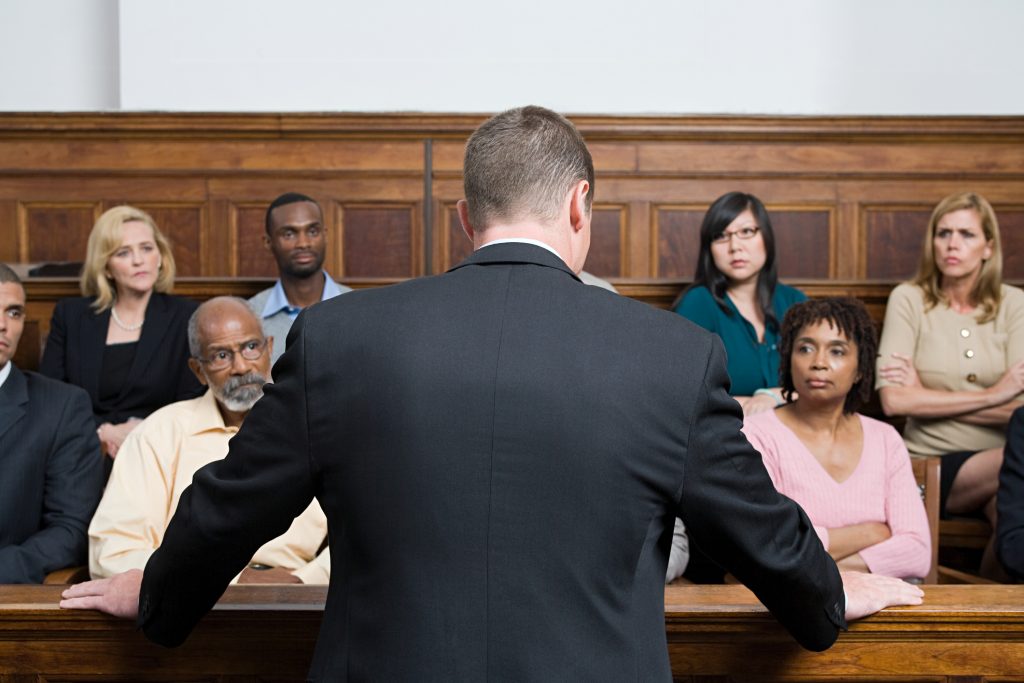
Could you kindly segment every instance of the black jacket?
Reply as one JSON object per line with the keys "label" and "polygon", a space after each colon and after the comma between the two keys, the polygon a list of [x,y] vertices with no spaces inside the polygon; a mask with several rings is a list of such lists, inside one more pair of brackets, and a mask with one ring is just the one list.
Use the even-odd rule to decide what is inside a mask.
{"label": "black jacket", "polygon": [[179,644],[262,542],[282,532],[315,495],[328,516],[333,566],[327,605],[310,677],[315,680],[457,681],[462,680],[671,680],[664,625],[664,579],[675,515],[706,550],[752,589],[804,646],[822,650],[833,642],[843,621],[843,590],[838,572],[799,506],[776,492],[757,453],[741,433],[741,410],[728,394],[724,352],[716,338],[680,317],[581,283],[558,258],[536,245],[508,244],[485,247],[447,274],[348,295],[315,305],[299,316],[271,385],[233,439],[228,457],[201,470],[183,496],[161,547],[146,566],[140,602],[140,624],[148,638],[166,644]]}
{"label": "black jacket", "polygon": [[0,583],[40,583],[49,571],[86,564],[87,528],[100,497],[102,484],[102,459],[88,398],[84,391],[31,372],[23,372],[12,365],[10,374],[0,390]]}
{"label": "black jacket", "polygon": [[198,396],[204,389],[187,365],[188,358],[187,321],[198,305],[189,299],[154,292],[149,301],[135,357],[125,384],[117,398],[106,404],[98,400],[104,350],[110,318],[110,309],[98,314],[91,307],[92,297],[78,297],[61,300],[56,304],[40,368],[42,374],[84,388],[90,397],[97,425],[104,422],[119,423],[131,417],[144,418],[157,409],[173,402]]}

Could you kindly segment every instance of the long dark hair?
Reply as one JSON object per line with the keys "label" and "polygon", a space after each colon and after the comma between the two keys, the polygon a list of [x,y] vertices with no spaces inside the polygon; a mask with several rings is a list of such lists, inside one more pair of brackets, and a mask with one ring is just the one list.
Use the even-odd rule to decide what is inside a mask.
{"label": "long dark hair", "polygon": [[[759,227],[765,250],[766,258],[765,263],[758,276],[756,299],[764,315],[766,326],[776,332],[780,327],[772,306],[772,300],[778,279],[776,267],[774,233],[770,217],[762,202],[755,195],[739,192],[729,192],[714,201],[704,216],[700,230],[700,242],[696,273],[693,282],[688,289],[699,286],[705,286],[721,310],[729,315],[734,314],[725,301],[728,279],[716,266],[711,251],[712,240],[722,234],[728,226],[742,213],[747,210],[751,211]],[[684,291],[672,307],[675,308],[686,292]]]}

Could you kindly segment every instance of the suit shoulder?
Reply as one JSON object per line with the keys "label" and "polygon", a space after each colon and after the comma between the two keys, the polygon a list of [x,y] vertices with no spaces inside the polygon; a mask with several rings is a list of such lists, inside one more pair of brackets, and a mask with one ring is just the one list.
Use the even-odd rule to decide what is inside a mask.
{"label": "suit shoulder", "polygon": [[70,315],[80,315],[85,312],[93,313],[92,305],[95,300],[95,297],[78,296],[80,297],[66,297],[58,300],[55,306],[55,315],[59,313]]}
{"label": "suit shoulder", "polygon": [[907,302],[923,306],[924,302],[924,292],[920,287],[910,282],[904,282],[894,287],[889,296],[888,303],[899,302]]}
{"label": "suit shoulder", "polygon": [[801,290],[795,287],[781,283],[776,284],[776,294],[787,306],[807,300],[807,295]]}
{"label": "suit shoulder", "polygon": [[1014,310],[1024,308],[1024,290],[1015,286],[1004,284],[1001,287],[1001,293],[1004,305],[1011,306]]}
{"label": "suit shoulder", "polygon": [[155,293],[153,296],[159,297],[168,309],[189,314],[189,315],[197,309],[199,304],[195,301],[191,299],[177,295],[165,293]]}
{"label": "suit shoulder", "polygon": [[34,371],[22,370],[28,389],[30,400],[42,400],[58,402],[62,404],[77,400],[82,402],[91,409],[91,401],[87,392],[80,387],[48,377]]}

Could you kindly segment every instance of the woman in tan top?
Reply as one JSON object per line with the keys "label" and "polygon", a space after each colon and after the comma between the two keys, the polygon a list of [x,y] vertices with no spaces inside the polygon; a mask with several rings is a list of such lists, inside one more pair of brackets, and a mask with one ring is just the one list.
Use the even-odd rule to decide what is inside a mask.
{"label": "woman in tan top", "polygon": [[[912,455],[942,455],[942,513],[962,514],[982,510],[995,527],[995,497],[1007,422],[1014,409],[1022,405],[1024,386],[1024,291],[1002,284],[1002,257],[997,219],[988,201],[975,193],[959,193],[943,199],[932,213],[917,275],[913,281],[896,287],[889,298],[879,351],[877,384],[884,413],[908,417],[904,437]],[[989,544],[982,562],[982,574],[997,575],[999,566]]]}

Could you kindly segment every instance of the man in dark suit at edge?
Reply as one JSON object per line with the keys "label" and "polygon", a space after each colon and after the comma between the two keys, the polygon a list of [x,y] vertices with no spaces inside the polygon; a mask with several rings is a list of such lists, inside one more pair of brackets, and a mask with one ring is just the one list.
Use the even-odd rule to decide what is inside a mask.
{"label": "man in dark suit at edge", "polygon": [[102,493],[102,460],[90,402],[85,390],[16,367],[13,361],[24,328],[26,293],[15,271],[0,262],[0,583],[41,583],[49,571],[85,564],[87,544],[86,529]]}
{"label": "man in dark suit at edge", "polygon": [[898,580],[866,574],[839,574],[799,506],[775,492],[758,454],[740,433],[742,411],[728,395],[724,353],[718,340],[676,315],[582,284],[577,277],[589,249],[593,164],[581,136],[568,120],[544,108],[528,107],[504,112],[481,125],[467,144],[460,218],[476,250],[470,258],[444,275],[338,297],[303,312],[292,329],[276,378],[233,440],[228,457],[201,470],[183,496],[165,539],[144,570],[68,589],[62,607],[94,608],[137,619],[147,638],[166,645],[180,644],[262,542],[282,532],[315,494],[327,514],[335,566],[310,678],[314,680],[671,680],[664,627],[663,583],[675,515],[720,564],[748,585],[801,644],[814,650],[830,647],[846,620],[895,604],[918,604],[922,591]]}

